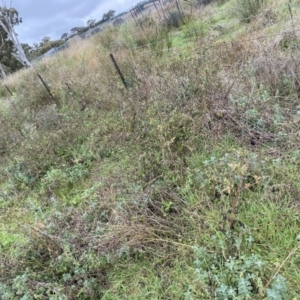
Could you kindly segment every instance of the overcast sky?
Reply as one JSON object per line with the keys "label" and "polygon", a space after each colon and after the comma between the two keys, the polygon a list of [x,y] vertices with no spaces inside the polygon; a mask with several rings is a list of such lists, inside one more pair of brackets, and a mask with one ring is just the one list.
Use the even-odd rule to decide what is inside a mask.
{"label": "overcast sky", "polygon": [[63,33],[70,33],[70,29],[74,27],[86,26],[87,20],[92,19],[101,20],[104,13],[108,12],[111,9],[115,10],[117,14],[129,9],[133,7],[140,0],[102,0],[98,1],[94,0],[13,0],[4,2],[9,6],[9,2],[19,13],[19,16],[23,18],[23,23],[15,27],[21,43],[27,43],[31,45],[36,42],[40,42],[43,37],[50,36],[52,40],[59,39]]}

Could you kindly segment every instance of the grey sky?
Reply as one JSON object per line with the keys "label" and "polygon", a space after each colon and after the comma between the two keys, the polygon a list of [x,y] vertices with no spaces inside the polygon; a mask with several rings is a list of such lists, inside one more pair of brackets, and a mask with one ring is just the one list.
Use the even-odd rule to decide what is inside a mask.
{"label": "grey sky", "polygon": [[15,28],[21,43],[27,43],[31,45],[36,42],[40,42],[42,38],[49,36],[53,39],[59,39],[64,32],[70,33],[70,29],[74,27],[86,25],[87,20],[92,19],[101,20],[104,13],[108,12],[111,9],[115,10],[117,14],[129,9],[135,5],[140,0],[113,0],[115,1],[105,0],[96,1],[94,0],[12,0],[12,2],[6,1],[8,7],[10,2],[12,7],[16,8],[24,22]]}

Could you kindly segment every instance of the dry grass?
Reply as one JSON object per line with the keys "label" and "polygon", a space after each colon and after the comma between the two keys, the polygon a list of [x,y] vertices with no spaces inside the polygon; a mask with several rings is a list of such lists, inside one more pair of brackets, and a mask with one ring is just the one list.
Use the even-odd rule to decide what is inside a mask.
{"label": "dry grass", "polygon": [[[9,241],[5,259],[0,259],[0,265],[10,282],[20,274],[28,272],[30,279],[20,284],[33,295],[60,293],[73,300],[80,294],[85,299],[101,299],[104,291],[124,278],[109,283],[107,279],[116,276],[109,271],[125,264],[150,264],[150,270],[162,270],[163,266],[149,263],[160,257],[173,270],[177,269],[169,262],[183,254],[189,258],[182,258],[189,274],[181,282],[189,281],[194,266],[191,258],[193,245],[205,246],[217,256],[226,259],[233,253],[237,256],[257,251],[268,261],[260,280],[269,287],[273,274],[280,270],[292,284],[291,295],[296,294],[297,264],[287,266],[284,251],[295,254],[293,243],[298,226],[293,223],[296,217],[290,208],[294,205],[294,194],[298,195],[298,171],[293,167],[298,160],[299,124],[298,120],[299,68],[300,61],[294,44],[295,38],[287,39],[282,48],[283,31],[273,36],[267,32],[281,20],[279,13],[270,24],[270,15],[259,15],[256,22],[244,24],[232,35],[225,30],[217,33],[215,27],[228,11],[225,7],[221,17],[215,14],[219,8],[215,4],[194,12],[207,19],[208,25],[192,38],[184,36],[200,24],[196,17],[190,19],[181,31],[165,31],[156,23],[144,30],[131,24],[118,28],[112,28],[84,42],[78,41],[68,49],[35,65],[33,70],[25,70],[11,76],[4,81],[15,93],[11,98],[3,89],[4,99],[11,99],[8,105],[1,105],[1,123],[0,144],[1,158],[0,186],[9,201],[10,205],[0,203],[4,212],[5,230],[9,233],[18,232],[21,243]],[[233,239],[248,234],[257,240],[252,249],[248,244],[237,251]],[[128,84],[128,90],[124,87],[109,57],[112,52]],[[55,99],[50,96],[37,77],[36,71],[43,77]],[[201,299],[202,292],[192,279],[189,288]],[[183,299],[188,287],[178,285],[178,299]],[[210,236],[223,237],[224,246],[219,248]],[[271,220],[278,219],[279,232],[272,231]],[[271,262],[279,257],[284,259],[279,269]],[[277,213],[282,210],[288,216],[280,219]],[[165,300],[175,291],[165,290]],[[258,211],[266,218],[255,218]],[[13,253],[11,245],[16,245],[17,251]],[[287,204],[281,202],[285,194]],[[269,235],[275,236],[268,244]],[[18,216],[17,222],[12,216]]]}

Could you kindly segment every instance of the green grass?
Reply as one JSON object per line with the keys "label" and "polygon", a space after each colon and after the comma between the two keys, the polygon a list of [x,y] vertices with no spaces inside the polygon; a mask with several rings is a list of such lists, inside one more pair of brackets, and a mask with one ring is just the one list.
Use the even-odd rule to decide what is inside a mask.
{"label": "green grass", "polygon": [[[6,102],[0,108],[0,213],[0,299],[7,299],[221,299],[297,299],[299,292],[299,206],[300,184],[298,139],[299,131],[298,112],[299,78],[297,54],[293,53],[294,64],[290,64],[290,52],[276,47],[268,38],[251,41],[254,30],[259,34],[276,33],[286,19],[283,2],[278,4],[275,24],[269,27],[257,26],[259,20],[243,24],[232,12],[233,1],[205,6],[201,11],[194,10],[189,22],[168,32],[158,22],[143,30],[133,24],[108,30],[35,66],[49,85],[56,100],[51,99],[30,69],[8,78],[6,83],[14,92],[12,105]],[[129,90],[124,87],[108,56],[113,53],[126,79],[130,81]],[[0,93],[5,98],[10,96],[0,87]],[[218,25],[224,25],[224,31],[217,29]]]}
{"label": "green grass", "polygon": [[[193,269],[188,267],[188,258],[181,256],[176,257],[174,255],[164,258],[149,259],[149,264],[145,263],[145,259],[139,261],[125,260],[123,264],[118,264],[115,268],[110,271],[108,276],[113,284],[108,291],[104,294],[103,299],[169,299],[183,299],[188,290],[189,283],[193,278]],[[178,283],[178,278],[182,279]],[[157,266],[153,269],[153,265]]]}

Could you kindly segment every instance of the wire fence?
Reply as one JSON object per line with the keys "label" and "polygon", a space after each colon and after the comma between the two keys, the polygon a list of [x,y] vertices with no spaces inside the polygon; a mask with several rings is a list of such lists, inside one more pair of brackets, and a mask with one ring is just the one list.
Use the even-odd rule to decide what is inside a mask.
{"label": "wire fence", "polygon": [[[124,52],[124,49],[134,52],[139,51],[139,57],[142,59],[152,54],[163,53],[168,53],[168,57],[175,55],[183,55],[187,49],[190,53],[198,53],[199,49],[203,48],[203,43],[205,43],[205,49],[208,50],[215,47],[222,40],[222,36],[230,36],[230,29],[232,28],[242,21],[241,19],[237,19],[220,27],[213,24],[207,27],[205,34],[199,29],[197,27],[197,20],[191,22],[195,22],[195,26],[193,28],[194,34],[191,38],[183,31],[177,35],[171,32],[164,39],[164,37],[155,41],[144,42],[142,45],[136,45],[137,41],[133,39],[130,44],[122,43],[121,46],[117,43],[112,43],[111,48],[114,50],[110,54],[112,65],[115,69],[125,87],[128,88],[126,80],[126,76],[118,64],[117,57],[120,53]],[[265,25],[264,30],[266,33],[252,32],[252,34],[257,36],[249,38],[244,38],[240,36],[239,39],[243,42],[259,41],[273,39],[276,37],[283,39],[286,34],[291,32],[295,35],[300,32],[300,28],[296,28],[295,24],[299,24],[300,18],[296,19],[293,17],[291,5],[287,5],[288,9],[284,18],[279,22],[272,22]],[[39,79],[49,94],[51,98],[54,98],[52,94],[49,86],[40,73],[36,72]],[[272,33],[268,33],[267,30],[271,31],[273,26],[280,28],[280,32]],[[51,56],[66,49],[70,46],[63,46],[58,50],[53,52]],[[80,50],[72,45],[73,54]],[[279,8],[273,11],[275,15],[283,10]],[[7,85],[5,84],[6,91],[7,90],[11,96],[12,93]],[[181,41],[179,45],[173,42],[176,38]],[[137,30],[144,30],[137,25]],[[230,46],[232,42],[224,42]],[[144,18],[143,14],[140,18]],[[201,45],[199,47],[199,41]]]}
{"label": "wire fence", "polygon": [[[277,22],[275,19],[277,14],[282,13],[282,8],[278,8],[270,10],[263,10],[260,16],[267,21],[266,28],[271,27],[274,25],[281,29],[281,33],[270,33],[248,39],[243,39],[243,42],[257,40],[262,40],[278,36],[281,36],[288,31],[292,31],[295,33],[299,32],[300,30],[295,28],[295,24],[299,24],[300,18],[296,19],[293,15],[293,10],[299,8],[299,4],[288,2],[286,6],[286,13],[283,17],[281,14],[281,21]],[[242,22],[248,22],[249,18],[236,18],[231,22],[227,22],[222,29],[222,25],[216,26],[212,26],[211,30],[213,31],[224,30],[228,36],[229,29]],[[128,19],[136,22],[137,30],[144,30],[139,24],[142,24],[145,19],[150,16],[140,11],[133,13],[134,9],[132,9],[128,14],[131,12],[131,18]],[[70,47],[72,43],[67,42],[62,45],[54,48],[34,61],[37,62],[54,55]],[[159,44],[162,44],[166,41],[160,40],[158,41],[144,44],[139,46],[133,46],[127,47],[133,51],[149,47],[149,53],[154,51],[150,49]],[[157,0],[152,2],[157,11],[156,1],[160,6],[161,10],[165,12],[170,8],[170,3],[178,0],[169,1]],[[154,50],[164,52],[172,50],[180,47],[172,46],[164,49],[156,49]],[[78,35],[77,38],[82,39],[90,38],[92,35],[87,35]],[[104,30],[100,27],[92,30],[100,34]],[[194,42],[193,38],[189,39],[185,39],[185,43]],[[157,14],[156,19],[156,23],[160,23],[161,19]],[[233,6],[229,11],[233,15],[235,14]],[[118,51],[118,45],[112,44],[112,47]],[[197,28],[195,28],[195,33],[197,36]],[[200,30],[198,33],[201,34]]]}

